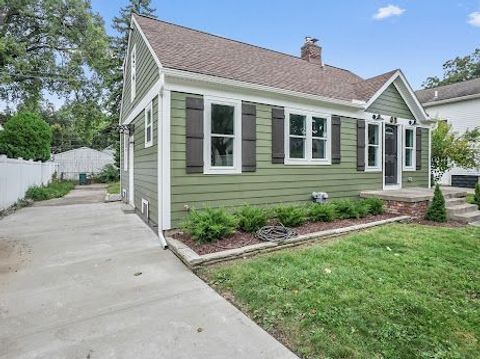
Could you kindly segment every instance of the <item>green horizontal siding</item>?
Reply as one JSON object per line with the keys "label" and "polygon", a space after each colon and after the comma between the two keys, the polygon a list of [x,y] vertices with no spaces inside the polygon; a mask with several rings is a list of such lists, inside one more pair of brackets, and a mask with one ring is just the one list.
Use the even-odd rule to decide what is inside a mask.
{"label": "green horizontal siding", "polygon": [[[143,39],[137,28],[132,24],[134,28],[128,48],[126,66],[124,78],[125,85],[122,97],[122,121],[129,115],[131,111],[141,100],[159,78],[159,70],[154,58]],[[134,44],[136,44],[137,70],[136,91],[136,97],[132,103],[131,100],[130,61],[130,54]]]}
{"label": "green horizontal siding", "polygon": [[149,221],[154,224],[158,224],[158,187],[157,183],[158,173],[158,133],[157,129],[158,123],[158,97],[155,97],[152,104],[153,114],[153,145],[145,149],[145,114],[143,110],[134,120],[134,142],[134,200],[135,206],[140,212],[142,207],[142,198],[146,199],[149,203]]}
{"label": "green horizontal siding", "polygon": [[414,117],[409,108],[396,88],[392,83],[372,104],[367,110],[369,112],[389,116],[393,116],[408,119],[413,119]]}
{"label": "green horizontal siding", "polygon": [[360,172],[356,171],[356,120],[342,117],[341,146],[342,155],[341,164],[326,166],[291,166],[271,163],[271,106],[261,104],[257,104],[257,171],[230,175],[186,174],[185,97],[190,96],[182,93],[172,93],[171,100],[171,193],[172,227],[178,226],[185,214],[185,206],[200,208],[204,206],[225,207],[233,207],[246,203],[258,205],[270,205],[282,203],[296,203],[309,201],[312,191],[327,191],[331,198],[355,198],[361,190],[382,189],[382,173]]}
{"label": "green horizontal siding", "polygon": [[[429,175],[428,170],[429,166],[428,151],[428,144],[429,130],[424,128],[422,131],[422,160],[421,169],[414,171],[402,171],[402,185],[404,188],[413,187],[428,187],[428,177]],[[413,180],[409,182],[409,176]]]}

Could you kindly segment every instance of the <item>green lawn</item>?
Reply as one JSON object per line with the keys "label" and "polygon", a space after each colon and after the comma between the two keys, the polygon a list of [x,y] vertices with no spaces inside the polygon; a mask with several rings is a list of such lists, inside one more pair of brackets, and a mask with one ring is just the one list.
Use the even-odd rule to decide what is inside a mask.
{"label": "green lawn", "polygon": [[118,181],[116,182],[114,182],[108,183],[107,188],[107,192],[110,194],[119,194],[120,192],[120,182]]}
{"label": "green lawn", "polygon": [[54,180],[46,186],[35,186],[28,189],[26,193],[26,197],[35,201],[40,201],[45,200],[62,197],[69,193],[75,186],[76,181],[66,181]]}
{"label": "green lawn", "polygon": [[480,228],[446,228],[396,224],[382,227],[347,236],[325,245],[318,244],[300,249],[293,249],[207,268],[199,273],[222,293],[231,298],[261,326],[279,338],[302,358],[459,358],[479,358],[480,348]]}

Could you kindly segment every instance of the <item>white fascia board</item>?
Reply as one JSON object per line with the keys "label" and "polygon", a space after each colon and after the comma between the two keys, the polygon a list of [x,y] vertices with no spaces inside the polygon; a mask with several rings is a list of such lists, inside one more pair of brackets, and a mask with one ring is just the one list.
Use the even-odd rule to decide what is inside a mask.
{"label": "white fascia board", "polygon": [[213,84],[223,87],[227,86],[227,87],[267,93],[271,93],[288,96],[294,98],[300,98],[328,104],[339,105],[354,108],[364,108],[364,103],[362,102],[336,99],[317,95],[308,94],[290,90],[283,89],[235,80],[225,78],[202,74],[179,70],[168,68],[164,68],[165,75],[170,77],[198,83]]}
{"label": "white fascia board", "polygon": [[480,98],[480,94],[471,94],[473,95],[468,95],[457,97],[442,100],[426,102],[423,105],[424,108],[429,107],[433,107],[437,105],[440,105],[445,104],[458,102],[471,100],[475,99]]}
{"label": "white fascia board", "polygon": [[381,95],[393,83],[406,103],[410,110],[414,115],[416,119],[422,122],[429,122],[430,120],[416,96],[415,93],[409,84],[402,72],[398,70],[384,84],[367,102],[365,106],[366,111]]}

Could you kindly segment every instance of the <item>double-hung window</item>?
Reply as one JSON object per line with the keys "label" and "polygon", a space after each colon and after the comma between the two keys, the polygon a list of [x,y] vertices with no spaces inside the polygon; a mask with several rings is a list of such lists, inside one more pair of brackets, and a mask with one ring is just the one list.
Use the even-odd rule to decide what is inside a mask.
{"label": "double-hung window", "polygon": [[330,139],[331,135],[330,131],[330,116],[312,113],[295,111],[289,111],[286,117],[286,146],[287,157],[285,163],[288,164],[330,164]]}
{"label": "double-hung window", "polygon": [[153,145],[153,113],[152,104],[150,101],[150,103],[145,110],[145,148],[150,147]]}
{"label": "double-hung window", "polygon": [[404,135],[404,170],[414,171],[416,167],[415,158],[415,128],[411,127],[406,127]]}
{"label": "double-hung window", "polygon": [[382,162],[381,131],[381,125],[378,123],[371,123],[367,122],[366,137],[366,165],[365,170],[376,171],[380,171],[382,168]]}
{"label": "double-hung window", "polygon": [[137,76],[136,67],[137,63],[136,52],[136,44],[134,44],[130,55],[130,84],[131,102],[133,102],[136,96],[136,82]]}
{"label": "double-hung window", "polygon": [[232,101],[220,99],[206,98],[205,101],[204,127],[205,138],[204,153],[205,173],[210,174],[235,173],[240,173],[241,165],[241,105],[240,101]]}

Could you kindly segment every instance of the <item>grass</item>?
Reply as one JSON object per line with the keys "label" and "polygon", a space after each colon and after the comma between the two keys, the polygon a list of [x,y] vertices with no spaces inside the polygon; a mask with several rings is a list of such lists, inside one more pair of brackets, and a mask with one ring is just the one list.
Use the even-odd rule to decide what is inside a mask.
{"label": "grass", "polygon": [[206,268],[200,274],[219,291],[229,297],[265,329],[279,338],[302,358],[436,358],[474,359],[480,351],[480,228],[445,228],[416,225],[395,224],[381,227],[344,237],[327,245],[317,245],[259,256],[254,258]]}
{"label": "grass", "polygon": [[107,188],[107,192],[110,194],[119,194],[120,192],[120,182],[118,181],[114,182],[112,182],[108,183]]}
{"label": "grass", "polygon": [[472,194],[467,194],[466,198],[466,202],[471,204],[475,204],[474,199],[474,195]]}
{"label": "grass", "polygon": [[75,186],[76,181],[67,181],[53,180],[49,185],[45,186],[38,186],[30,187],[26,193],[26,197],[35,201],[40,201],[45,200],[62,197],[69,193]]}

